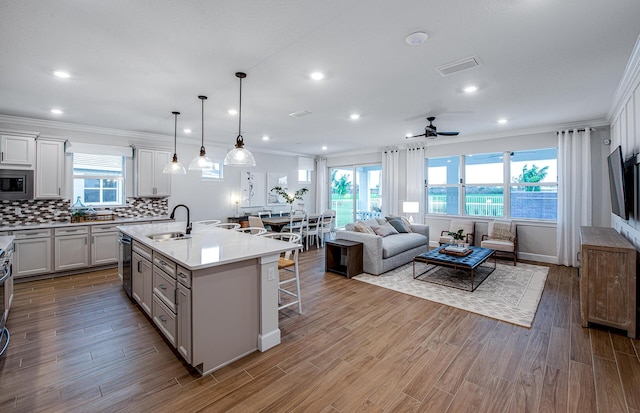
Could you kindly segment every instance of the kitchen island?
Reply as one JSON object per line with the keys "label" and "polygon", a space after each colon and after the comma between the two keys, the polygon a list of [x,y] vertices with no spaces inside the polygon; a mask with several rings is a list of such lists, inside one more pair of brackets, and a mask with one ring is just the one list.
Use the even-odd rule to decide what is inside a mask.
{"label": "kitchen island", "polygon": [[291,249],[291,245],[281,241],[195,223],[191,234],[185,234],[186,225],[183,221],[142,225],[119,226],[118,230],[132,239],[131,273],[133,297],[183,358],[202,374],[207,374],[257,350],[263,351],[280,344],[280,331],[278,327],[278,273],[277,262],[280,253]]}

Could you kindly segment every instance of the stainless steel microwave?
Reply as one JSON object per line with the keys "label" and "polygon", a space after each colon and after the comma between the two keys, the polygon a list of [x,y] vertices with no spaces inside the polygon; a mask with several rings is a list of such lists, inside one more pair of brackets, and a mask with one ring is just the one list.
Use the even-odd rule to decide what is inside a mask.
{"label": "stainless steel microwave", "polygon": [[34,198],[34,172],[31,170],[12,170],[0,169],[0,200],[29,200]]}

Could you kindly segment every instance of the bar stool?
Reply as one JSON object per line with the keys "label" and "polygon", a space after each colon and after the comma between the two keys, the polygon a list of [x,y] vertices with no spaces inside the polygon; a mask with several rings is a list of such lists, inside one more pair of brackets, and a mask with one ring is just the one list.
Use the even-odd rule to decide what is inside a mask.
{"label": "bar stool", "polygon": [[215,219],[210,219],[212,220],[208,220],[194,221],[193,224],[208,225],[213,225],[221,223],[221,220]]}
{"label": "bar stool", "polygon": [[241,228],[235,228],[234,231],[246,233],[253,235],[262,235],[267,233],[267,231],[265,228],[257,227],[245,227]]}
{"label": "bar stool", "polygon": [[212,226],[213,226],[225,229],[236,229],[241,227],[241,225],[237,223],[224,223],[220,222],[222,223],[212,224]]}
{"label": "bar stool", "polygon": [[[268,233],[261,236],[281,240],[293,244],[292,249],[281,254],[278,261],[279,276],[278,293],[278,298],[279,310],[287,308],[291,306],[297,305],[299,314],[302,314],[302,310],[300,286],[299,268],[298,261],[298,253],[302,246],[300,245],[301,235],[294,233]],[[285,288],[286,284],[295,283],[295,293]],[[293,298],[293,300],[282,304],[282,296],[285,295]],[[285,272],[294,274],[288,277]]]}

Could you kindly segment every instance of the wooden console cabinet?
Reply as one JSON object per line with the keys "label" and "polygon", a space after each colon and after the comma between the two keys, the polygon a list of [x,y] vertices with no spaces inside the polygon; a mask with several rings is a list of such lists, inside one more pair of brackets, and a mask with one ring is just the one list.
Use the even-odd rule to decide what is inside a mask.
{"label": "wooden console cabinet", "polygon": [[363,271],[363,243],[346,240],[334,240],[325,242],[325,271],[344,275],[348,278],[361,274]]}
{"label": "wooden console cabinet", "polygon": [[582,326],[587,327],[589,322],[595,323],[626,330],[629,337],[636,338],[636,252],[635,247],[613,228],[581,227],[581,266],[580,289]]}

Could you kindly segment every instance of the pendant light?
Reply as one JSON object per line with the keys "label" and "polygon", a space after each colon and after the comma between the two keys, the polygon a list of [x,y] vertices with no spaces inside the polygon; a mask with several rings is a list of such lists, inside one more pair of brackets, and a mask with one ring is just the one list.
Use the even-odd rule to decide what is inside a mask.
{"label": "pendant light", "polygon": [[213,162],[206,155],[206,151],[204,145],[204,101],[208,98],[205,96],[198,96],[202,103],[202,123],[201,130],[202,138],[200,151],[198,156],[193,159],[189,165],[189,170],[209,170],[213,168]]}
{"label": "pendant light", "polygon": [[239,123],[238,130],[238,136],[237,136],[235,148],[228,152],[224,160],[224,165],[229,166],[244,166],[242,167],[256,166],[255,159],[249,150],[245,149],[244,146],[243,136],[241,134],[241,125],[242,103],[242,79],[246,77],[246,73],[238,72],[234,75],[240,80],[240,100],[238,114]]}
{"label": "pendant light", "polygon": [[174,115],[174,152],[172,161],[167,164],[163,169],[162,172],[166,174],[186,174],[186,171],[183,165],[178,161],[177,152],[177,117],[181,113],[175,111],[171,113]]}

